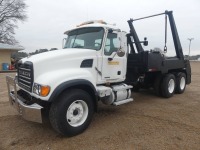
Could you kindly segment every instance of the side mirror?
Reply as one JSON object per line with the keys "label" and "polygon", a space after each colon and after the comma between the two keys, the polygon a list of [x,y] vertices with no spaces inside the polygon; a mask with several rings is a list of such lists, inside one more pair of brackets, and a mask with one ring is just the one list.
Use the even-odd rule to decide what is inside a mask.
{"label": "side mirror", "polygon": [[112,58],[108,58],[108,61],[112,61],[116,55],[116,53],[119,57],[123,57],[125,55],[125,51],[121,48],[119,48],[115,53]]}
{"label": "side mirror", "polygon": [[117,52],[117,54],[119,57],[123,57],[125,55],[125,51],[121,48],[119,48]]}
{"label": "side mirror", "polygon": [[67,38],[64,38],[62,42],[62,48],[64,49],[65,48],[65,44],[67,40]]}
{"label": "side mirror", "polygon": [[145,36],[143,44],[144,46],[148,46],[148,42],[146,37]]}
{"label": "side mirror", "polygon": [[113,33],[113,29],[108,29],[108,33]]}

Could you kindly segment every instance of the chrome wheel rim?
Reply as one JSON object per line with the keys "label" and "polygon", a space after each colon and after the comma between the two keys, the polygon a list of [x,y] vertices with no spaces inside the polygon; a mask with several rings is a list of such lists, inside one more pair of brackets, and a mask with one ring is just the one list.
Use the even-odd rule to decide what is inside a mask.
{"label": "chrome wheel rim", "polygon": [[185,84],[186,82],[184,77],[182,77],[180,81],[180,88],[182,91],[185,87]]}
{"label": "chrome wheel rim", "polygon": [[77,100],[73,102],[69,107],[67,111],[66,116],[67,121],[71,126],[76,127],[77,127],[83,124],[86,120],[88,116],[88,105],[82,100]]}
{"label": "chrome wheel rim", "polygon": [[169,93],[173,93],[175,86],[175,81],[172,79],[170,79],[168,85],[168,89]]}

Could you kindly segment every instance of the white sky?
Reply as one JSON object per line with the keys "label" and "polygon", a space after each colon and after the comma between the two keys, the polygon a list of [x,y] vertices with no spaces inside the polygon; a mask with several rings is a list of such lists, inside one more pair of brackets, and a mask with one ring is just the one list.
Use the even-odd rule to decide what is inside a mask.
{"label": "white sky", "polygon": [[[25,0],[28,6],[27,10],[28,20],[23,23],[18,23],[19,27],[16,31],[16,37],[20,44],[25,47],[25,52],[32,52],[38,49],[62,48],[62,39],[65,37],[63,33],[81,23],[88,20],[101,19],[109,23],[116,23],[119,28],[125,31],[129,31],[127,20],[131,18],[137,18],[155,14],[164,12],[166,10],[173,10],[173,12],[178,31],[182,45],[184,54],[188,54],[189,46],[189,42],[186,38],[194,38],[191,45],[191,55],[200,54],[200,0],[130,0],[73,0]],[[148,47],[147,49],[156,47],[155,42],[161,49],[164,45],[164,15],[156,21],[155,17],[152,22],[140,21],[135,23],[137,26],[136,30],[138,33],[141,41],[145,35],[148,37],[149,45],[154,44],[155,46]],[[172,46],[170,39],[172,35],[168,35],[168,47]],[[158,24],[162,21],[161,25]],[[170,31],[169,27],[167,31]]]}

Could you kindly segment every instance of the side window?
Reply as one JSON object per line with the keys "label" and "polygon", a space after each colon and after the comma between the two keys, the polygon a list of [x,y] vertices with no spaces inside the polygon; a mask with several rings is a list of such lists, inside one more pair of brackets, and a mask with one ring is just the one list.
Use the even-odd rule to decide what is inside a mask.
{"label": "side window", "polygon": [[120,41],[116,33],[108,33],[107,40],[106,38],[106,43],[104,51],[104,54],[108,56],[112,54],[112,53],[117,51],[119,49],[120,45]]}

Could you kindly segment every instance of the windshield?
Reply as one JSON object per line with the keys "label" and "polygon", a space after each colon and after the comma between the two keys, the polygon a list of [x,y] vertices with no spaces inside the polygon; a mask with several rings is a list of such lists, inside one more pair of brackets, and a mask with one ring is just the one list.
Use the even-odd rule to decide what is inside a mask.
{"label": "windshield", "polygon": [[90,27],[86,28],[83,28],[75,30],[72,31],[68,33],[68,35],[64,48],[78,48],[87,49],[100,50],[102,44],[104,32],[104,29],[100,27]]}

